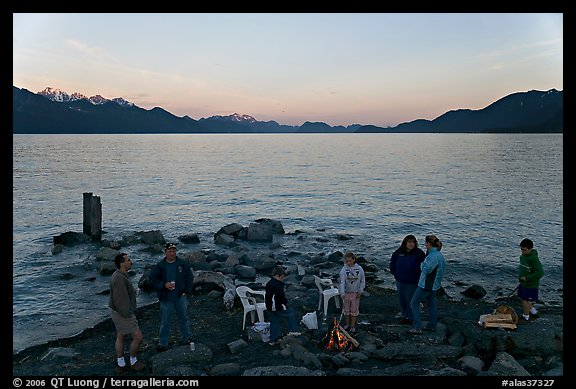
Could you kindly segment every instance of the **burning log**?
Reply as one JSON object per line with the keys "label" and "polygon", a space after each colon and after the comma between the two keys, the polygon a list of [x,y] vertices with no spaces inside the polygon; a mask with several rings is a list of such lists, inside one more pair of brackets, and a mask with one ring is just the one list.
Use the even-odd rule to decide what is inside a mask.
{"label": "burning log", "polygon": [[328,350],[345,351],[356,349],[359,345],[358,341],[357,341],[346,331],[341,327],[334,318],[334,324],[333,328],[329,330],[327,334],[322,341],[322,344],[324,344],[324,348]]}
{"label": "burning log", "polygon": [[341,333],[353,344],[354,348],[356,348],[359,346],[359,342],[357,341],[346,331],[338,324],[338,328]]}

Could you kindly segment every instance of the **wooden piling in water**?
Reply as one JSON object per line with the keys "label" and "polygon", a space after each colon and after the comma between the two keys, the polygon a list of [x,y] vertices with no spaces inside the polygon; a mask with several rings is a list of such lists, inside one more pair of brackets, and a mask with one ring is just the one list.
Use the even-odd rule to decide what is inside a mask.
{"label": "wooden piling in water", "polygon": [[102,211],[101,200],[99,196],[93,196],[93,192],[85,192],[83,195],[83,233],[91,237],[92,241],[100,241],[102,234]]}

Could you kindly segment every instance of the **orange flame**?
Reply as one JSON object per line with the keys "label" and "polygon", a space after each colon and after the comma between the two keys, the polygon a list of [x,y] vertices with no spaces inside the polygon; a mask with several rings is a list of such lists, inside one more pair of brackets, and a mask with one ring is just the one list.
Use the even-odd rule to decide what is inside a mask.
{"label": "orange flame", "polygon": [[335,318],[334,321],[334,326],[327,336],[329,340],[325,347],[328,350],[343,350],[347,347],[349,342],[343,334],[339,331],[339,327]]}

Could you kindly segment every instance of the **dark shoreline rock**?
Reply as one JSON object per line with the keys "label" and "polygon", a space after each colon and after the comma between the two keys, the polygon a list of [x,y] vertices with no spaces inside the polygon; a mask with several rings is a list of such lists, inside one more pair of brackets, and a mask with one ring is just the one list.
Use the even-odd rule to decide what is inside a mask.
{"label": "dark shoreline rock", "polygon": [[[140,307],[136,313],[144,336],[140,357],[149,363],[149,368],[134,375],[320,375],[331,376],[350,375],[383,376],[402,375],[456,375],[463,376],[502,375],[510,365],[518,374],[545,375],[563,375],[563,307],[539,306],[541,317],[520,326],[515,331],[481,328],[478,324],[479,315],[493,312],[498,304],[484,300],[485,291],[477,285],[479,294],[454,302],[442,287],[437,294],[440,321],[436,332],[419,335],[408,335],[409,326],[400,325],[396,317],[398,306],[396,291],[386,288],[382,277],[387,261],[359,251],[358,262],[364,267],[367,277],[366,292],[361,301],[357,340],[360,344],[357,350],[334,352],[323,349],[323,339],[340,313],[331,301],[328,319],[318,313],[319,329],[311,331],[300,325],[301,336],[284,338],[278,347],[262,342],[259,335],[253,331],[248,317],[246,330],[242,331],[243,308],[235,292],[236,285],[244,285],[261,290],[272,268],[279,263],[287,269],[286,292],[298,323],[303,315],[316,309],[318,305],[318,294],[312,274],[336,280],[343,254],[330,245],[318,244],[342,240],[343,235],[308,233],[301,231],[286,234],[279,222],[269,219],[258,219],[247,228],[235,223],[221,228],[214,236],[214,246],[186,252],[187,244],[180,238],[184,248],[179,253],[194,269],[194,292],[189,298],[189,319],[197,352],[193,355],[180,342],[177,325],[172,326],[170,350],[158,354],[155,348],[158,341],[159,319],[158,303]],[[13,353],[13,375],[78,375],[106,376],[114,374],[114,326],[109,318],[75,336],[51,341]],[[160,231],[141,231],[123,235],[122,245],[143,244],[151,250],[165,240]],[[106,275],[114,270],[113,257],[117,251],[106,243],[90,260],[96,271]],[[153,293],[146,277],[152,265],[147,264],[138,285],[146,293]],[[513,299],[506,302],[520,312],[520,303]],[[190,234],[189,244],[197,244],[195,237]],[[423,309],[423,320],[427,321],[427,312]]]}
{"label": "dark shoreline rock", "polygon": [[[376,375],[503,375],[503,366],[513,363],[517,372],[525,371],[532,375],[558,374],[563,372],[563,331],[562,308],[542,308],[541,317],[519,327],[514,331],[481,328],[477,323],[479,315],[491,311],[495,306],[481,301],[457,302],[438,297],[440,320],[437,332],[412,335],[406,333],[410,326],[400,325],[394,316],[398,311],[395,290],[368,287],[369,295],[362,297],[357,336],[361,348],[357,350],[340,354],[324,350],[321,345],[321,340],[339,314],[332,304],[326,321],[319,312],[319,329],[308,331],[300,324],[301,337],[285,337],[279,346],[271,346],[250,334],[251,328],[249,318],[245,332],[241,330],[243,310],[237,297],[232,308],[227,310],[221,300],[212,298],[209,293],[195,294],[189,297],[189,315],[193,336],[200,354],[190,355],[179,344],[179,333],[176,325],[172,328],[169,352],[159,353],[155,351],[159,326],[159,305],[155,303],[138,309],[137,316],[144,335],[140,358],[149,362],[149,368],[134,375],[150,376],[162,370],[167,374],[194,374],[279,375],[324,375],[328,376],[353,374]],[[114,324],[107,319],[73,337],[51,341],[41,345],[32,346],[13,355],[13,373],[18,376],[45,375],[49,376],[72,375],[106,376],[114,374]],[[314,288],[309,288],[291,303],[298,321],[303,314],[317,308],[317,294]],[[52,349],[64,350],[75,358],[41,358]],[[228,345],[240,340],[247,344],[232,354]],[[171,364],[162,354],[178,361],[178,366],[168,369]],[[460,340],[453,345],[447,340],[459,333]],[[230,366],[219,374],[220,365]]]}

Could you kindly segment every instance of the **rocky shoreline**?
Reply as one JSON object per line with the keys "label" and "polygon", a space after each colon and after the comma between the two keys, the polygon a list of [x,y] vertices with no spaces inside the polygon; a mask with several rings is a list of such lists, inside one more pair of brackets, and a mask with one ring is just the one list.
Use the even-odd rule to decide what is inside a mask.
{"label": "rocky shoreline", "polygon": [[[493,312],[497,305],[475,296],[456,301],[444,292],[438,295],[439,324],[437,331],[414,335],[408,333],[409,326],[398,324],[398,306],[395,291],[384,286],[378,276],[379,266],[368,258],[359,257],[359,262],[367,272],[367,287],[361,303],[358,332],[354,337],[360,345],[353,350],[331,351],[324,348],[323,339],[341,314],[331,301],[327,318],[318,310],[319,328],[311,331],[300,325],[302,335],[283,338],[279,346],[270,346],[250,327],[248,315],[246,330],[242,330],[243,309],[234,287],[242,284],[261,290],[272,267],[281,262],[287,269],[287,297],[299,320],[304,314],[318,309],[318,294],[313,275],[335,279],[341,264],[342,252],[307,254],[283,247],[285,255],[267,255],[246,250],[245,242],[255,242],[270,250],[282,247],[273,237],[285,234],[280,222],[260,218],[248,227],[232,224],[224,227],[214,235],[214,244],[226,250],[194,250],[187,253],[179,250],[179,255],[189,261],[195,272],[194,293],[189,298],[190,323],[196,346],[195,352],[179,344],[178,331],[174,326],[169,350],[160,353],[156,352],[159,324],[159,307],[157,302],[138,309],[137,316],[144,335],[140,356],[149,366],[136,376],[273,376],[278,375],[351,376],[563,376],[563,307],[541,307],[540,318],[521,324],[514,330],[481,328],[478,324],[479,315]],[[27,348],[13,355],[13,376],[114,376],[114,326],[109,318],[75,336],[51,341]],[[102,274],[109,272],[111,259],[116,251],[125,245],[145,242],[153,250],[157,250],[164,239],[160,232],[137,233],[123,242],[105,241],[97,256],[96,269]],[[145,292],[149,290],[145,271],[137,283]],[[191,235],[179,237],[184,244],[194,244],[198,238]],[[514,297],[504,301],[518,312],[521,306]],[[297,242],[301,233],[297,231],[289,235]],[[342,235],[334,239],[345,242],[349,237]],[[55,246],[54,252],[57,256],[63,247]],[[74,236],[68,232],[68,245]],[[59,244],[67,245],[64,238]]]}

